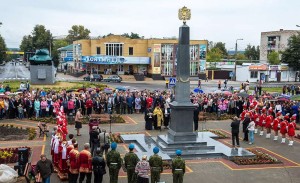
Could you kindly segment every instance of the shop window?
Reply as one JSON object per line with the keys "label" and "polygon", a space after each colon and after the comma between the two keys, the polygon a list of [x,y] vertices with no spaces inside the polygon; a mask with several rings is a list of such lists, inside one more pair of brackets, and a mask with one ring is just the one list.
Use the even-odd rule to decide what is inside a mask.
{"label": "shop window", "polygon": [[129,55],[133,55],[133,47],[129,47]]}
{"label": "shop window", "polygon": [[101,48],[100,47],[96,47],[96,54],[99,55],[101,54]]}
{"label": "shop window", "polygon": [[258,76],[258,71],[250,71],[250,78],[257,78]]}
{"label": "shop window", "polygon": [[190,60],[198,60],[199,51],[198,46],[199,45],[190,45]]}
{"label": "shop window", "polygon": [[161,49],[161,59],[164,60],[173,60],[173,51],[174,45],[172,44],[162,44]]}

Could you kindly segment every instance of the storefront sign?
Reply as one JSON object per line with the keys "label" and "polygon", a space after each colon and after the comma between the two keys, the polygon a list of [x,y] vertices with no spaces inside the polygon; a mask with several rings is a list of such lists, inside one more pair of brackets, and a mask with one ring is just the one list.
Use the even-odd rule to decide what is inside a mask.
{"label": "storefront sign", "polygon": [[153,47],[153,52],[156,53],[160,53],[161,51],[161,44],[154,44]]}
{"label": "storefront sign", "polygon": [[150,64],[150,58],[148,57],[130,57],[112,56],[101,55],[97,56],[82,56],[81,59],[83,63],[100,64]]}
{"label": "storefront sign", "polygon": [[66,51],[66,54],[64,58],[63,59],[64,62],[68,62],[73,61],[73,52],[71,51]]}
{"label": "storefront sign", "polygon": [[288,66],[281,65],[281,71],[286,71],[290,68]]}
{"label": "storefront sign", "polygon": [[275,66],[270,66],[270,70],[279,70],[278,66],[277,65]]}
{"label": "storefront sign", "polygon": [[260,70],[264,71],[267,70],[267,65],[250,65],[249,68],[249,70]]}

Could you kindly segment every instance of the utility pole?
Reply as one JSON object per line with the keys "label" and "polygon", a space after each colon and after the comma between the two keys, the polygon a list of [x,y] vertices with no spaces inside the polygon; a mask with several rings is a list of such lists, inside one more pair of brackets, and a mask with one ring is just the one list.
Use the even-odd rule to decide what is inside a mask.
{"label": "utility pole", "polygon": [[236,82],[236,72],[237,66],[236,68],[237,62],[237,48],[238,44],[236,43],[240,40],[244,40],[242,39],[236,39],[235,50],[235,64],[234,75],[234,79]]}

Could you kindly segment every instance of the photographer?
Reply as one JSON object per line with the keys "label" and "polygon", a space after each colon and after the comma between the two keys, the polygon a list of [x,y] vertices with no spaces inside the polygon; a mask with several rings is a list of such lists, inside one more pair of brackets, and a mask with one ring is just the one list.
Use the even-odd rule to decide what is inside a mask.
{"label": "photographer", "polygon": [[109,134],[105,132],[107,131],[104,129],[103,129],[101,133],[99,135],[100,142],[100,146],[102,154],[104,153],[106,157],[109,147],[110,149],[109,138]]}
{"label": "photographer", "polygon": [[94,126],[93,125],[92,130],[90,133],[90,139],[91,149],[91,153],[93,156],[95,151],[99,146],[100,144],[99,139],[98,137],[100,132],[101,132],[98,126]]}

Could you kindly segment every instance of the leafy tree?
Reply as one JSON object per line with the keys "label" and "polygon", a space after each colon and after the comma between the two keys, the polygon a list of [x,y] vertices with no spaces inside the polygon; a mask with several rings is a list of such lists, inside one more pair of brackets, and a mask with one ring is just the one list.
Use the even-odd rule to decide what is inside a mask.
{"label": "leafy tree", "polygon": [[6,55],[5,51],[7,50],[5,42],[2,36],[0,34],[0,63],[1,63],[6,59]]}
{"label": "leafy tree", "polygon": [[252,46],[249,44],[245,50],[245,53],[244,53],[247,59],[252,60],[259,60],[260,49],[259,46],[255,47],[256,46]]}
{"label": "leafy tree", "polygon": [[246,60],[247,59],[245,55],[240,53],[239,52],[236,56],[236,60]]}
{"label": "leafy tree", "polygon": [[54,66],[57,67],[58,67],[60,61],[59,58],[59,52],[58,50],[59,48],[67,46],[68,44],[67,40],[61,39],[59,40],[54,40],[53,42],[53,46],[52,57],[54,62]]}
{"label": "leafy tree", "polygon": [[33,48],[37,49],[41,49],[45,48],[49,49],[52,44],[52,35],[50,31],[51,30],[46,30],[45,26],[43,25],[36,25],[33,30],[32,33],[32,40]]}
{"label": "leafy tree", "polygon": [[227,57],[228,54],[226,48],[225,47],[225,43],[220,42],[216,42],[218,43],[215,43],[213,48],[218,48],[221,52],[223,57]]}
{"label": "leafy tree", "polygon": [[212,49],[208,51],[207,56],[206,58],[208,62],[217,62],[221,61],[222,57],[223,59],[222,51],[218,48],[212,48]]}
{"label": "leafy tree", "polygon": [[28,36],[23,36],[23,38],[21,42],[20,49],[21,50],[25,52],[28,51],[34,51],[34,45],[33,47],[32,36],[30,35],[26,35]]}
{"label": "leafy tree", "polygon": [[300,70],[300,33],[299,33],[296,35],[291,36],[288,44],[288,48],[282,53],[282,60],[283,62],[288,64],[291,67],[295,69],[293,70]]}
{"label": "leafy tree", "polygon": [[130,36],[128,33],[121,34],[123,35],[120,36],[126,37],[132,39],[140,39],[141,37],[140,38],[139,34],[131,32]]}
{"label": "leafy tree", "polygon": [[90,35],[90,30],[85,28],[83,25],[73,25],[69,31],[67,32],[69,33],[66,39],[67,39],[68,43],[71,44],[73,43],[73,41],[81,39],[88,39],[90,38],[89,33]]}
{"label": "leafy tree", "polygon": [[266,58],[268,58],[268,62],[272,65],[278,65],[280,63],[279,54],[278,52],[272,51],[273,52],[269,53],[268,57]]}

